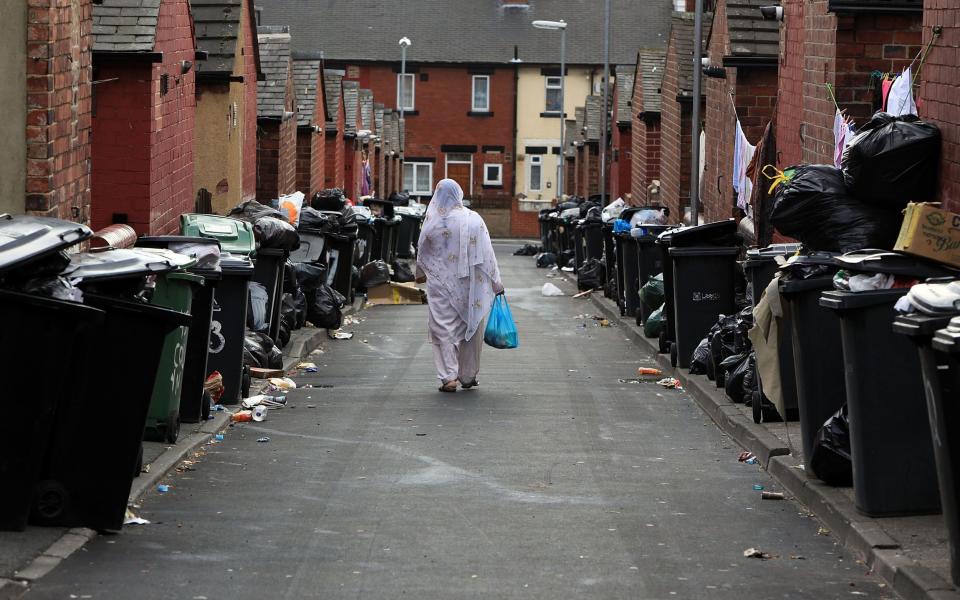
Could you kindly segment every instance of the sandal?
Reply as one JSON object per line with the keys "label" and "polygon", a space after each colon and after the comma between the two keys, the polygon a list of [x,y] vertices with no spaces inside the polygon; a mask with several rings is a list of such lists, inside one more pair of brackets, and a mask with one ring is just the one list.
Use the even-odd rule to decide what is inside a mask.
{"label": "sandal", "polygon": [[457,391],[456,380],[444,383],[437,389],[441,392],[448,393],[454,393]]}
{"label": "sandal", "polygon": [[475,387],[479,385],[478,381],[475,379],[467,383],[461,382],[461,387],[464,389],[469,389],[473,387]]}

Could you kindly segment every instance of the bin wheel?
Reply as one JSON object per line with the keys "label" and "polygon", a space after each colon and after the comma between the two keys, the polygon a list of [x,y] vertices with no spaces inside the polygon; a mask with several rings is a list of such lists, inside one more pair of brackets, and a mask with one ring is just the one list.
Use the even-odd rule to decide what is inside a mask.
{"label": "bin wheel", "polygon": [[659,353],[667,353],[669,350],[669,342],[667,341],[665,332],[661,331],[659,335],[658,341],[659,347]]}
{"label": "bin wheel", "polygon": [[33,517],[37,524],[46,526],[58,524],[66,513],[69,503],[69,493],[62,484],[54,480],[44,480],[37,485],[33,509]]}
{"label": "bin wheel", "polygon": [[676,343],[670,342],[670,358],[671,366],[677,367],[678,363],[678,347]]}
{"label": "bin wheel", "polygon": [[178,440],[180,429],[180,420],[178,412],[169,416],[164,428],[164,442],[171,444],[175,444]]}
{"label": "bin wheel", "polygon": [[212,403],[212,398],[209,392],[204,391],[202,396],[201,403],[201,422],[205,422],[209,419],[211,411]]}
{"label": "bin wheel", "polygon": [[[244,367],[241,382],[241,393],[243,398],[246,398],[250,396],[251,378],[250,372],[248,367]],[[233,402],[237,402],[234,399]]]}
{"label": "bin wheel", "polygon": [[753,420],[755,423],[759,424],[763,422],[763,415],[762,398],[759,391],[753,391],[751,394],[751,404]]}

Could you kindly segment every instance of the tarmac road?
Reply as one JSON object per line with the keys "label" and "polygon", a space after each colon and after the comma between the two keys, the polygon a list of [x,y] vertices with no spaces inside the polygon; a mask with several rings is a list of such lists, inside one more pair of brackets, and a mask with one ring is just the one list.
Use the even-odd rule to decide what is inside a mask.
{"label": "tarmac road", "polygon": [[[170,492],[148,496],[140,512],[151,524],[96,538],[32,588],[27,599],[106,598],[114,599],[409,598],[823,599],[895,597],[793,501],[763,501],[754,486],[777,489],[760,467],[737,462],[739,447],[720,432],[683,392],[630,381],[647,361],[616,327],[599,327],[587,301],[570,299],[573,287],[534,268],[533,258],[511,256],[514,245],[498,247],[508,295],[522,337],[518,350],[485,349],[479,389],[439,394],[425,331],[426,306],[376,307],[363,311],[353,341],[330,341],[319,358],[320,372],[298,377],[299,383],[320,386],[290,392],[288,408],[270,412],[268,422],[233,427],[193,468],[169,477]],[[566,290],[567,297],[543,298],[538,290],[548,280]],[[767,552],[769,559],[743,557],[747,547]]]}

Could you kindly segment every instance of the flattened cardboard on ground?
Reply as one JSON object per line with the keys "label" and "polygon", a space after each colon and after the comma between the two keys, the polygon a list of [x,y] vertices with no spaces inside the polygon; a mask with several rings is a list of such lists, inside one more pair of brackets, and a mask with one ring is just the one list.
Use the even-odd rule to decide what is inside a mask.
{"label": "flattened cardboard on ground", "polygon": [[905,217],[894,250],[929,258],[956,267],[960,267],[960,215],[941,209],[937,203],[909,203],[904,212]]}
{"label": "flattened cardboard on ground", "polygon": [[400,283],[390,282],[369,289],[367,299],[369,304],[374,305],[417,305],[426,303],[426,293],[422,290],[418,288],[412,283]]}

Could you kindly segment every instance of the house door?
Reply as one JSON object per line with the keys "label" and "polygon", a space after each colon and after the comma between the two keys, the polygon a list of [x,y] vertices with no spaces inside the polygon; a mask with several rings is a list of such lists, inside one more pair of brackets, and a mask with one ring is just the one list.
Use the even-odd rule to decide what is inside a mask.
{"label": "house door", "polygon": [[472,196],[472,156],[468,154],[464,155],[448,154],[446,164],[446,177],[457,182],[464,192],[464,196],[468,198]]}

